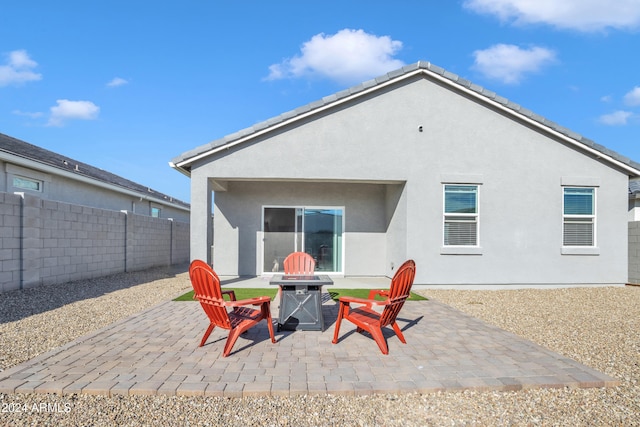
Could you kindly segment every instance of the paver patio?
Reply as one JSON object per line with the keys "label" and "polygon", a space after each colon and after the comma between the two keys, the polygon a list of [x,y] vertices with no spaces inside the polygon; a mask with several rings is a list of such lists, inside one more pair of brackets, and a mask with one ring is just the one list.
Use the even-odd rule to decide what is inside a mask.
{"label": "paver patio", "polygon": [[[221,355],[228,331],[215,329],[204,347],[197,347],[209,321],[197,302],[165,302],[0,373],[0,393],[79,393],[113,395],[179,395],[230,396],[328,394],[361,395],[376,393],[437,392],[469,389],[502,391],[547,387],[606,387],[619,385],[617,380],[577,362],[435,301],[410,301],[405,304],[398,321],[407,341],[406,345],[401,343],[392,331],[388,330],[389,355],[383,356],[370,336],[359,334],[350,322],[343,322],[339,344],[331,344],[338,305],[327,297],[323,304],[326,331],[276,331],[276,344],[271,344],[265,322],[240,336],[229,358]],[[277,302],[271,308],[277,316]]]}

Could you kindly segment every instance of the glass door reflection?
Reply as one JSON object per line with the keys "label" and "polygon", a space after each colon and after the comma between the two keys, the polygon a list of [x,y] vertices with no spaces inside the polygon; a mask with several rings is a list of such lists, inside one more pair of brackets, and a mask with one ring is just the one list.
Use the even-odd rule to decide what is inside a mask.
{"label": "glass door reflection", "polygon": [[288,207],[265,207],[263,211],[264,222],[263,227],[263,272],[283,272],[283,260],[292,252],[301,251],[309,253],[316,262],[316,270],[324,272],[342,272],[342,260],[343,208],[310,208]]}

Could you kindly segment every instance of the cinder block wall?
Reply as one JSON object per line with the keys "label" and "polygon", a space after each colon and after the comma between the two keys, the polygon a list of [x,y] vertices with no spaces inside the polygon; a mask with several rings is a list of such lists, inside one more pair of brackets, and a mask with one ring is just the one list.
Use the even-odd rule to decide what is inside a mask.
{"label": "cinder block wall", "polygon": [[172,240],[171,263],[172,265],[177,264],[188,263],[190,260],[190,224],[185,222],[173,221],[172,224]]}
{"label": "cinder block wall", "polygon": [[0,193],[0,291],[11,289],[18,289],[21,281],[21,248],[22,198],[17,195],[5,193]]}
{"label": "cinder block wall", "polygon": [[189,245],[183,242],[189,239],[189,224],[134,214],[129,212],[119,212],[46,200],[34,196],[0,193],[0,234],[2,241],[0,248],[0,292],[37,286],[105,276],[121,272],[189,262]]}
{"label": "cinder block wall", "polygon": [[30,237],[24,239],[24,260],[24,287],[65,282],[103,276],[123,271],[124,265],[124,221],[126,217],[119,212],[69,204],[25,196],[24,200],[25,210],[25,218],[30,224],[24,226],[24,235]]}
{"label": "cinder block wall", "polygon": [[628,282],[632,284],[640,284],[640,221],[628,222],[628,259],[629,261]]}
{"label": "cinder block wall", "polygon": [[171,245],[171,225],[172,221],[159,221],[155,218],[146,216],[134,215],[127,215],[127,271],[139,270],[161,265],[170,265]]}

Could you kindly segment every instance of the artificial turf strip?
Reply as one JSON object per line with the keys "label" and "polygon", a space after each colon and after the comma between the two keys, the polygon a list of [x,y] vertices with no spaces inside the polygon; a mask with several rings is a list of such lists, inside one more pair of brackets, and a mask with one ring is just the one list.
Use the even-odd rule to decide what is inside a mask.
{"label": "artificial turf strip", "polygon": [[[223,288],[223,290],[232,289],[235,293],[238,300],[246,299],[263,296],[270,296],[273,301],[278,289],[252,288]],[[334,301],[338,301],[339,297],[344,296],[348,296],[362,298],[368,298],[370,289],[333,289],[327,289],[330,296]],[[194,301],[193,296],[194,292],[190,291],[174,299],[174,301]],[[410,301],[427,300],[423,297],[412,292],[408,300]]]}
{"label": "artificial turf strip", "polygon": [[[257,297],[265,296],[269,296],[273,300],[277,293],[277,288],[272,289],[258,288],[221,288],[224,290],[234,290],[237,300],[247,299]],[[193,290],[174,299],[174,301],[194,301],[193,297],[194,293]]]}
{"label": "artificial turf strip", "polygon": [[[332,288],[327,290],[330,296],[334,301],[338,301],[339,297],[346,296],[354,297],[359,298],[363,298],[367,299],[369,297],[369,293],[371,289],[338,289]],[[427,300],[427,298],[421,296],[412,292],[411,291],[408,301],[414,301]],[[380,296],[377,296],[376,299],[383,300]]]}

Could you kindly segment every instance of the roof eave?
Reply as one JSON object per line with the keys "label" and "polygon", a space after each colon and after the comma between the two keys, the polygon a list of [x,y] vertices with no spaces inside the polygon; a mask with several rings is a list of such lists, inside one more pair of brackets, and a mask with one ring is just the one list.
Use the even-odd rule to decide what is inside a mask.
{"label": "roof eave", "polygon": [[5,152],[0,150],[0,158],[6,161],[26,167],[31,169],[38,170],[56,175],[63,176],[70,179],[90,184],[101,188],[135,197],[152,201],[156,203],[186,211],[190,211],[191,208],[173,203],[162,198],[155,197],[121,187],[116,185],[103,182],[94,178],[71,172],[43,163]]}
{"label": "roof eave", "polygon": [[187,168],[176,165],[174,162],[169,162],[169,166],[177,171],[190,178],[191,176],[190,168],[187,169]]}
{"label": "roof eave", "polygon": [[572,137],[545,123],[551,123],[543,118],[543,122],[522,113],[520,107],[503,98],[498,96],[492,91],[485,90],[462,78],[428,62],[419,62],[373,80],[368,81],[359,86],[340,92],[343,96],[336,94],[323,98],[324,103],[313,108],[308,107],[317,103],[312,103],[302,108],[303,112],[295,115],[285,113],[285,118],[279,121],[275,118],[267,121],[273,123],[265,126],[264,122],[253,127],[254,132],[239,132],[240,136],[182,159],[176,158],[170,165],[185,175],[190,176],[190,166],[197,161],[233,147],[326,110],[364,96],[400,81],[422,74],[450,87],[464,93],[509,115],[525,122],[536,128],[572,145],[627,172],[629,176],[640,177],[640,168],[624,162],[604,152],[594,148]]}

